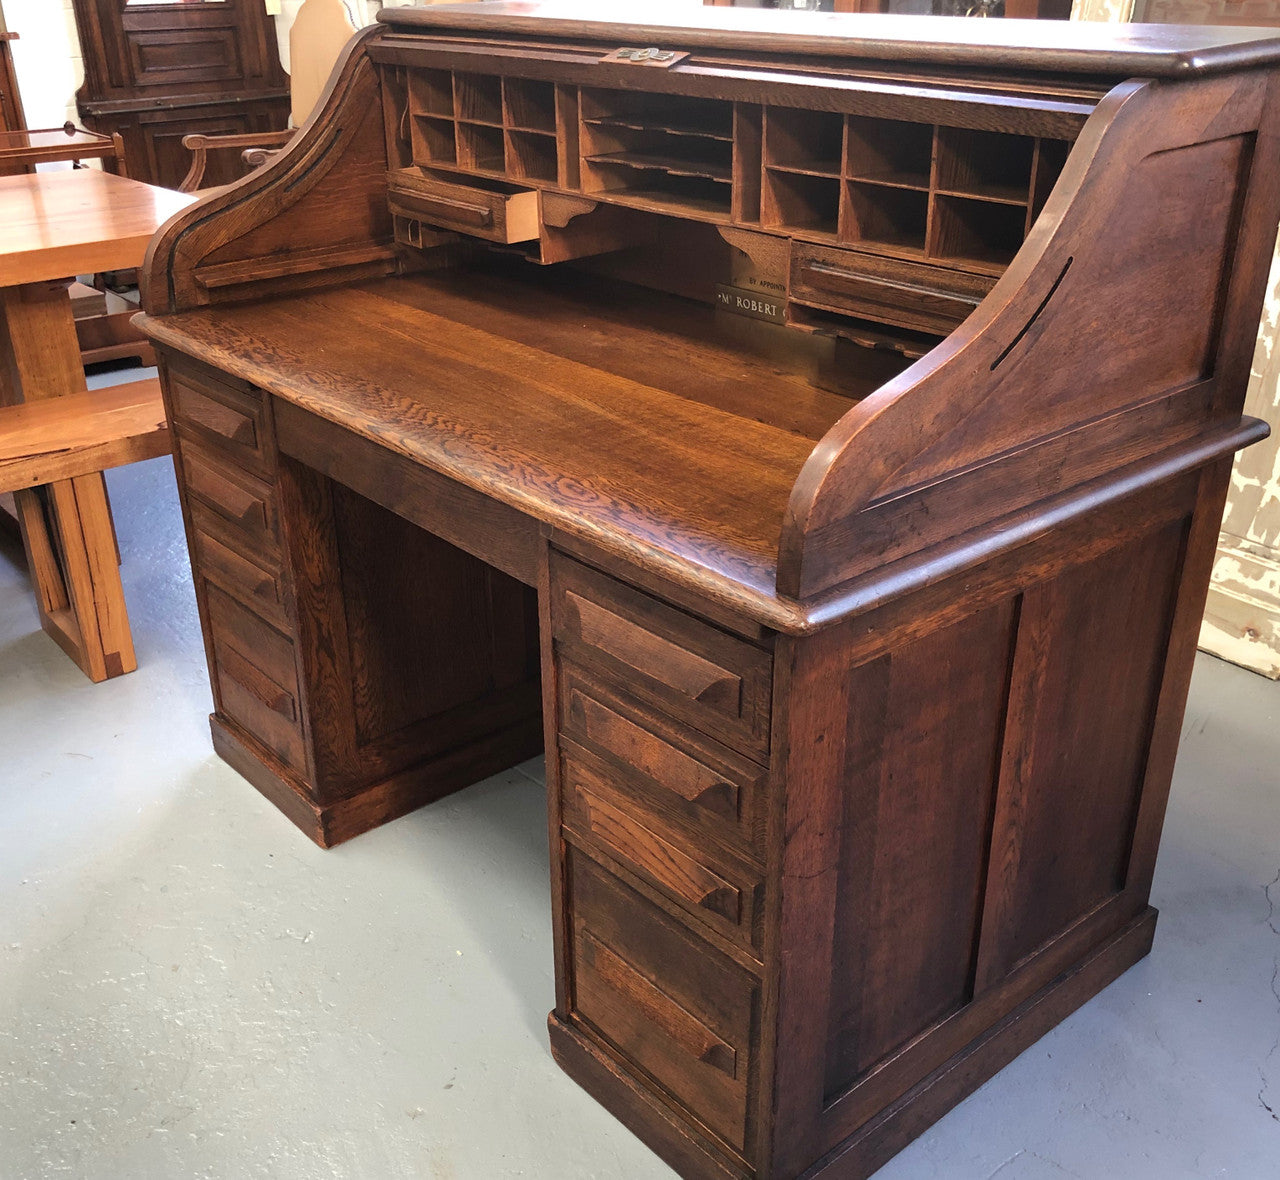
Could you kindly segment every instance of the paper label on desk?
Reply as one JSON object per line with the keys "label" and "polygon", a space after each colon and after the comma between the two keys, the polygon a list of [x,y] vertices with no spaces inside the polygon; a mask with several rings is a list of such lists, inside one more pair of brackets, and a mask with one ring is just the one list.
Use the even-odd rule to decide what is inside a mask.
{"label": "paper label on desk", "polygon": [[719,283],[716,288],[716,305],[718,309],[732,312],[736,314],[778,323],[784,322],[784,314],[785,304],[783,299],[763,292],[748,290]]}

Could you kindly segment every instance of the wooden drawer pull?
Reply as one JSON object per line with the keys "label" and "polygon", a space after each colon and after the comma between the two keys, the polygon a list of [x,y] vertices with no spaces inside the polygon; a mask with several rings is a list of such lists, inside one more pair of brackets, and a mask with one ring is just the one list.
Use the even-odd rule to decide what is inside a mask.
{"label": "wooden drawer pull", "polygon": [[178,417],[201,427],[230,441],[250,447],[258,446],[257,429],[253,418],[194,391],[174,381],[173,394]]}
{"label": "wooden drawer pull", "polygon": [[591,833],[675,894],[706,910],[716,913],[735,923],[741,920],[741,893],[739,889],[616,808],[584,790],[582,796]]}
{"label": "wooden drawer pull", "polygon": [[431,197],[398,189],[394,191],[394,203],[427,220],[444,220],[451,223],[481,228],[487,228],[493,225],[494,215],[492,208],[451,198]]}
{"label": "wooden drawer pull", "polygon": [[266,528],[266,506],[261,498],[223,475],[214,468],[187,455],[184,462],[189,489],[221,514],[242,525]]}
{"label": "wooden drawer pull", "polygon": [[230,584],[248,592],[255,597],[274,604],[281,602],[280,588],[277,575],[262,569],[254,562],[229,548],[205,533],[196,532],[196,546],[203,573],[217,581]]}
{"label": "wooden drawer pull", "polygon": [[708,767],[589,696],[574,688],[570,700],[570,716],[590,742],[638,769],[654,781],[685,799],[720,815],[737,817],[740,788]]}
{"label": "wooden drawer pull", "polygon": [[581,942],[584,957],[602,981],[635,1007],[649,1020],[694,1057],[730,1077],[735,1079],[737,1071],[737,1054],[735,1049],[588,931],[583,931]]}
{"label": "wooden drawer pull", "polygon": [[292,693],[280,686],[233,648],[224,644],[219,646],[217,657],[221,673],[229,676],[268,708],[293,724],[297,721],[296,701]]}
{"label": "wooden drawer pull", "polygon": [[955,305],[963,311],[970,311],[978,306],[980,299],[943,291],[917,284],[880,277],[870,277],[819,262],[808,262],[802,267],[801,274],[814,289],[834,292],[877,303],[894,303],[894,295],[907,295],[928,300],[936,304]]}
{"label": "wooden drawer pull", "polygon": [[607,653],[639,672],[660,681],[689,698],[736,715],[741,709],[742,677],[618,615],[597,603],[569,591],[566,596],[567,602],[577,613],[582,641]]}

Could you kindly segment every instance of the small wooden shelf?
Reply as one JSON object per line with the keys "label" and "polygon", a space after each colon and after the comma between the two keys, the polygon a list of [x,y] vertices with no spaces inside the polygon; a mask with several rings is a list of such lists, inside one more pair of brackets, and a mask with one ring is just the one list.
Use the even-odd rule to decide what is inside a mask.
{"label": "small wooden shelf", "polygon": [[515,179],[528,179],[552,182],[556,181],[558,173],[556,142],[554,133],[528,131],[516,128],[506,131],[506,170],[508,175]]}
{"label": "small wooden shelf", "polygon": [[763,156],[766,167],[775,167],[824,175],[838,175],[841,171],[845,117],[833,113],[770,107],[765,111]]}
{"label": "small wooden shelf", "polygon": [[553,83],[524,79],[505,78],[502,83],[504,104],[503,111],[503,122],[509,128],[520,130],[545,132],[554,134],[556,129],[555,98],[555,87]]}
{"label": "small wooden shelf", "polygon": [[461,167],[485,171],[502,173],[505,169],[504,136],[502,128],[487,124],[459,121],[457,162]]}
{"label": "small wooden shelf", "polygon": [[938,191],[1026,205],[1030,197],[1035,140],[1031,137],[970,129],[942,127],[938,129],[935,184]]}
{"label": "small wooden shelf", "polygon": [[455,163],[457,158],[455,122],[450,118],[431,115],[414,115],[412,121],[412,148],[413,158],[416,163]]}
{"label": "small wooden shelf", "polygon": [[730,164],[710,161],[685,160],[679,157],[659,156],[641,152],[630,152],[625,151],[583,157],[586,161],[594,164],[617,165],[643,170],[661,171],[674,176],[700,177],[728,183],[731,179],[732,171]]}
{"label": "small wooden shelf", "polygon": [[935,130],[932,125],[850,115],[846,123],[845,174],[853,179],[927,190],[931,183]]}
{"label": "small wooden shelf", "polygon": [[503,123],[502,78],[495,76],[455,72],[453,76],[456,117],[461,121],[486,124],[501,127]]}
{"label": "small wooden shelf", "polygon": [[940,194],[936,196],[929,248],[932,257],[958,265],[999,271],[1009,264],[1020,247],[1025,235],[1025,209],[978,199]]}
{"label": "small wooden shelf", "polygon": [[454,103],[451,72],[447,70],[428,69],[409,71],[408,86],[410,109],[413,114],[437,115],[452,118],[454,111]]}
{"label": "small wooden shelf", "polygon": [[589,117],[582,120],[586,124],[603,128],[625,129],[641,131],[655,131],[674,136],[715,140],[728,143],[734,139],[731,132],[710,131],[697,127],[657,121],[642,122],[637,119],[630,119],[618,117]]}
{"label": "small wooden shelf", "polygon": [[766,168],[762,213],[762,225],[797,233],[803,236],[834,240],[839,226],[840,194],[841,182],[838,177],[819,176]]}
{"label": "small wooden shelf", "polygon": [[857,180],[844,181],[845,207],[841,230],[841,240],[853,243],[887,247],[894,251],[921,255],[925,252],[929,209],[928,193],[910,189],[894,188]]}

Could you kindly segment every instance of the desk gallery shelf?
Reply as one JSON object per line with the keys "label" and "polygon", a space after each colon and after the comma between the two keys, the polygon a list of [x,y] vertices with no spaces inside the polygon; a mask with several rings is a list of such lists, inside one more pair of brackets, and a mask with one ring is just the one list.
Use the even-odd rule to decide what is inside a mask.
{"label": "desk gallery shelf", "polygon": [[756,227],[779,235],[912,260],[930,260],[977,274],[999,274],[1015,255],[1065,164],[1070,142],[1053,134],[1019,133],[776,105],[567,85],[527,78],[434,69],[402,70],[410,163],[423,167],[442,166],[581,193],[601,201],[731,225]]}

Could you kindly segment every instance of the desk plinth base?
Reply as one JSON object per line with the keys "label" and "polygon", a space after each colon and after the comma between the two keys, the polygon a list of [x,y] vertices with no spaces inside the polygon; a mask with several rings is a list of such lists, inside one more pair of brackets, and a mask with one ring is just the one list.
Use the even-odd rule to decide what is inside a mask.
{"label": "desk plinth base", "polygon": [[303,785],[253,738],[216,715],[209,717],[215,752],[254,786],[315,843],[324,848],[332,847],[538,754],[542,748],[541,719],[535,717],[379,781],[354,794],[326,803],[317,803]]}
{"label": "desk plinth base", "polygon": [[[802,1174],[804,1180],[867,1180],[896,1154],[1038,1040],[1147,955],[1152,947],[1158,912],[1152,906],[983,1033],[849,1137],[835,1145]],[[723,1180],[761,1180],[784,1175],[781,1171],[751,1167],[732,1160],[689,1124],[655,1090],[631,1074],[624,1063],[588,1033],[552,1012],[548,1019],[552,1054],[563,1070],[683,1176]]]}

